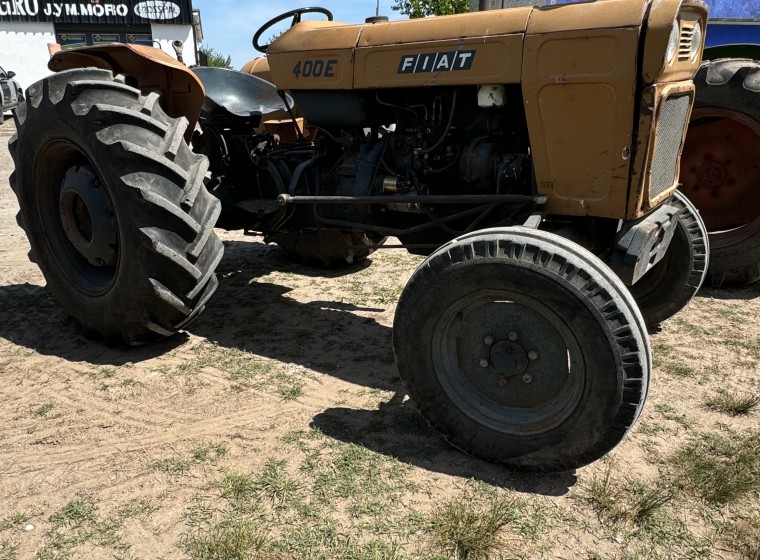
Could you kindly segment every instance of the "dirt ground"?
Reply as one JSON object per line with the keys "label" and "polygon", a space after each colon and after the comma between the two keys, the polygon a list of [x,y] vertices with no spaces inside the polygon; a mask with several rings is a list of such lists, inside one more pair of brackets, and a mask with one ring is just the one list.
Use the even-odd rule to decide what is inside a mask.
{"label": "dirt ground", "polygon": [[[747,515],[759,505],[756,490],[745,496],[741,506],[708,507],[685,492],[667,505],[668,527],[677,524],[689,535],[664,542],[629,525],[607,521],[586,497],[593,482],[608,473],[621,484],[675,480],[672,458],[679,446],[705,433],[739,432],[758,428],[758,412],[732,417],[704,406],[720,390],[747,396],[760,394],[760,286],[737,290],[704,290],[688,309],[650,336],[656,359],[651,392],[641,422],[609,458],[569,474],[539,477],[513,474],[450,449],[423,425],[402,391],[392,358],[391,329],[396,299],[420,259],[395,249],[375,254],[370,265],[348,273],[320,273],[285,260],[278,249],[257,239],[219,231],[227,250],[218,271],[221,286],[206,310],[188,331],[165,342],[135,349],[111,348],[87,339],[46,292],[41,272],[27,259],[28,241],[14,220],[18,206],[6,179],[13,167],[5,146],[13,131],[12,121],[0,127],[0,415],[0,560],[22,558],[203,558],[190,537],[233,506],[220,497],[219,480],[231,473],[245,473],[255,479],[271,465],[280,464],[305,490],[301,501],[311,503],[315,487],[309,474],[315,445],[308,434],[319,433],[322,474],[339,467],[327,465],[327,454],[359,449],[367,461],[389,466],[380,478],[387,481],[401,468],[397,486],[377,486],[375,501],[386,491],[393,506],[382,515],[426,515],[475,486],[485,502],[495,494],[513,497],[525,505],[525,527],[515,522],[503,547],[490,557],[571,558],[742,557],[721,535],[722,523]],[[344,543],[370,540],[379,543],[376,557],[456,557],[426,540],[424,528],[412,531],[398,524],[389,529],[364,522],[369,514],[343,506],[355,499],[324,490],[328,498],[317,503]],[[283,544],[290,530],[294,535],[302,522],[269,525],[270,555],[283,558],[338,557],[326,540],[305,545]],[[211,512],[198,518],[203,505]]]}

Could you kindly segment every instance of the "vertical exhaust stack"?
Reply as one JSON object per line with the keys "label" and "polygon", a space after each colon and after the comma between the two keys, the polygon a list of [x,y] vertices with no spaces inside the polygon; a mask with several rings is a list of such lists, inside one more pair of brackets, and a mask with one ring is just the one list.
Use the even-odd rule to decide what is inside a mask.
{"label": "vertical exhaust stack", "polygon": [[177,58],[179,62],[184,64],[183,55],[182,57],[184,43],[180,40],[176,40],[172,42],[172,45],[175,51]]}

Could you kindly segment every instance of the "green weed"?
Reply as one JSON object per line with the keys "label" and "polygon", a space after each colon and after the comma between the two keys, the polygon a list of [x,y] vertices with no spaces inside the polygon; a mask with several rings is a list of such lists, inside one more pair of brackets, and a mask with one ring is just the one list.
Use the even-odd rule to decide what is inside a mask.
{"label": "green weed", "polygon": [[686,487],[710,503],[723,504],[730,503],[749,493],[760,489],[760,430],[746,433],[722,435],[716,434],[705,434],[693,441],[682,446],[675,455],[673,461],[680,473],[679,481]]}
{"label": "green weed", "polygon": [[753,411],[760,403],[760,395],[748,396],[743,396],[723,390],[719,390],[705,401],[705,406],[715,411],[727,414],[733,416],[746,415]]}

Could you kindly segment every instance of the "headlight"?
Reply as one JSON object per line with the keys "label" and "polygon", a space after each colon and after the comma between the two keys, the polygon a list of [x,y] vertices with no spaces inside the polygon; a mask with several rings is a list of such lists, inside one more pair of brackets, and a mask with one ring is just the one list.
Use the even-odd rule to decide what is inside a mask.
{"label": "headlight", "polygon": [[701,23],[697,22],[694,28],[692,35],[690,49],[690,56],[691,60],[695,60],[699,54],[700,49],[702,41],[702,32]]}
{"label": "headlight", "polygon": [[669,65],[672,62],[678,49],[680,37],[680,28],[678,20],[674,20],[672,30],[669,37],[666,53],[666,61]]}

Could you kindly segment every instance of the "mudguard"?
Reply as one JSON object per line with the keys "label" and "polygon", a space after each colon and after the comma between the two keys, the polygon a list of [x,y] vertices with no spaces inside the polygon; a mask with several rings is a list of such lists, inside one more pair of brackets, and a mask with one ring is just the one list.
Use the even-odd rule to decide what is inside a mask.
{"label": "mudguard", "polygon": [[184,65],[157,48],[137,45],[119,44],[109,44],[61,51],[54,54],[48,64],[49,69],[54,72],[83,67],[95,67],[110,70],[115,74],[125,75],[127,84],[140,89],[142,93],[160,92],[161,96],[159,101],[164,111],[171,117],[177,118],[183,116],[190,122],[184,138],[189,141],[199,117],[205,96],[205,91],[203,85],[196,75]]}

